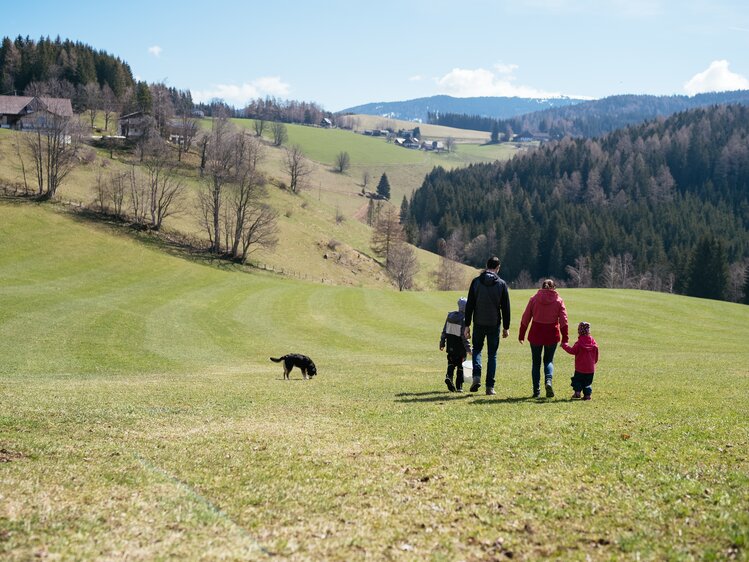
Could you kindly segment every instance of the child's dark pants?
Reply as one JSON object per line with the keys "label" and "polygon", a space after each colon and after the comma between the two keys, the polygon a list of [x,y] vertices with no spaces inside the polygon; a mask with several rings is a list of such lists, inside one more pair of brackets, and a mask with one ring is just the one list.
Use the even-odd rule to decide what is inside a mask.
{"label": "child's dark pants", "polygon": [[453,374],[455,371],[455,386],[457,389],[461,389],[463,381],[463,367],[462,365],[466,358],[465,354],[461,355],[448,353],[447,357],[448,363],[446,378],[452,381],[453,379]]}
{"label": "child's dark pants", "polygon": [[582,391],[584,396],[589,396],[592,394],[592,390],[591,386],[594,378],[594,373],[581,373],[575,370],[573,377],[571,377],[571,386],[576,393]]}

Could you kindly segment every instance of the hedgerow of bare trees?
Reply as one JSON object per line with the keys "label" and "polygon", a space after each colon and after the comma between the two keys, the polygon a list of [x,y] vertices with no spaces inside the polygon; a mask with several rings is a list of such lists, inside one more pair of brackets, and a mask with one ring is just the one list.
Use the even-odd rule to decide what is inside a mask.
{"label": "hedgerow of bare trees", "polygon": [[250,253],[260,247],[273,247],[277,241],[277,213],[263,202],[266,196],[265,179],[257,167],[263,156],[261,142],[242,131],[238,131],[224,118],[214,119],[212,131],[205,142],[205,165],[204,188],[199,195],[200,220],[209,237],[210,249],[213,253],[226,255],[234,260],[245,262]]}

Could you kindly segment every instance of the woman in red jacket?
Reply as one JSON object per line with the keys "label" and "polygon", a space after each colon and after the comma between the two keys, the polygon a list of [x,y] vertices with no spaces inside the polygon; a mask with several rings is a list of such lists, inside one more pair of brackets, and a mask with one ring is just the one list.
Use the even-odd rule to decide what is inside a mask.
{"label": "woman in red jacket", "polygon": [[568,323],[566,310],[563,300],[558,294],[553,280],[549,279],[543,281],[542,287],[529,301],[521,320],[518,339],[521,345],[524,341],[526,332],[530,323],[530,329],[528,337],[532,353],[532,370],[533,398],[540,397],[540,373],[542,362],[544,367],[546,397],[553,397],[554,393],[552,385],[553,373],[553,360],[556,349],[561,337],[563,343],[568,343]]}

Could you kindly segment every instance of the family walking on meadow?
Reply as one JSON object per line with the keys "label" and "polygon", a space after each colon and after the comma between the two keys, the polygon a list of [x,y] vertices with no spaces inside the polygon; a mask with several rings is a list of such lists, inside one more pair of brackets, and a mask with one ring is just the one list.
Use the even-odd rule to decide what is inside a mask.
{"label": "family walking on meadow", "polygon": [[[461,297],[458,301],[458,309],[447,314],[440,341],[440,350],[447,350],[447,370],[445,383],[450,391],[462,392],[464,363],[468,354],[472,354],[472,377],[470,392],[476,392],[481,388],[482,374],[482,352],[486,343],[485,395],[496,395],[494,388],[501,327],[503,339],[508,337],[511,318],[509,292],[506,282],[499,277],[500,261],[496,256],[487,261],[485,270],[471,282],[467,298]],[[532,357],[531,376],[534,399],[541,396],[541,373],[543,368],[545,394],[547,398],[554,397],[553,382],[554,367],[553,360],[558,344],[568,353],[575,356],[575,370],[570,382],[574,392],[572,398],[591,399],[595,365],[598,360],[598,346],[591,334],[589,322],[578,323],[578,338],[573,346],[569,346],[567,310],[553,280],[546,279],[537,293],[531,297],[522,316],[517,340],[523,345],[527,335]]]}

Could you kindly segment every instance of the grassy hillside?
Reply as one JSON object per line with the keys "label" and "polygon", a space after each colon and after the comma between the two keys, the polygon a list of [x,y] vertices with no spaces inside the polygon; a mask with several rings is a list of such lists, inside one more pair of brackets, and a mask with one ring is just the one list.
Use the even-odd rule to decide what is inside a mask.
{"label": "grassy hillside", "polygon": [[[749,468],[746,412],[749,405],[749,307],[638,291],[562,290],[572,321],[589,320],[602,350],[591,403],[568,401],[571,358],[560,351],[556,361],[556,400],[530,400],[530,350],[515,341],[518,318],[531,292],[512,291],[513,338],[501,342],[497,397],[447,393],[442,382],[446,358],[437,349],[442,322],[460,293],[399,293],[389,290],[334,287],[184,260],[43,206],[0,202],[0,551],[2,559],[265,559],[275,555],[289,560],[393,558],[406,560],[565,559],[636,559],[746,558],[749,545]],[[307,353],[316,360],[320,374],[312,381],[282,381],[280,368],[266,357],[289,352]]]}
{"label": "grassy hillside", "polygon": [[[315,279],[340,284],[384,287],[390,284],[380,267],[370,259],[362,260],[360,256],[371,256],[371,230],[355,218],[364,214],[368,200],[361,196],[363,170],[370,172],[369,190],[374,190],[381,174],[387,172],[391,185],[393,202],[399,206],[403,196],[419,185],[427,172],[439,162],[449,167],[509,156],[508,148],[465,146],[459,152],[449,155],[426,154],[397,147],[378,139],[343,131],[289,125],[290,143],[300,144],[311,159],[312,172],[307,189],[299,197],[271,186],[270,203],[280,214],[280,243],[273,251],[260,251],[252,257],[254,261]],[[110,160],[108,152],[100,151],[95,158],[88,158],[73,170],[58,194],[61,199],[80,201],[91,206],[95,201],[94,183],[99,172],[126,171],[134,157],[122,155]],[[196,195],[201,186],[197,170],[197,154],[190,154],[185,158],[184,181],[190,186],[190,193],[183,206],[184,212],[167,220],[167,228],[201,236],[196,213]],[[23,170],[17,154],[18,133],[0,129],[0,185],[24,185]],[[284,149],[267,146],[263,168],[272,182],[288,182],[283,169]],[[418,250],[421,269],[416,281],[419,288],[432,286],[431,272],[437,267],[438,257]],[[352,166],[344,175],[332,170],[335,155],[344,150],[351,154]],[[26,154],[25,165],[28,186],[34,188],[31,159]],[[335,259],[325,259],[325,254],[332,254],[326,247],[330,241],[340,242],[340,252],[334,252]],[[249,126],[249,120],[236,120],[237,126]],[[336,222],[337,212],[347,219],[343,222]],[[470,275],[472,268],[465,268],[466,275]],[[83,152],[94,153],[90,148]]]}

